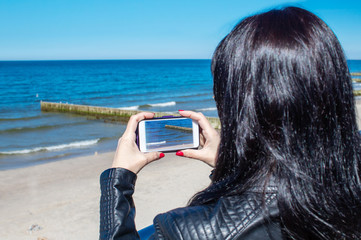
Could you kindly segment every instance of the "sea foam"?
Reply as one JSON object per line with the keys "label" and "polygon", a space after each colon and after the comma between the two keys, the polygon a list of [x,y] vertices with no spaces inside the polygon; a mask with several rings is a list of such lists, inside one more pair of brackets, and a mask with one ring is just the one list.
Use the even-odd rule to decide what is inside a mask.
{"label": "sea foam", "polygon": [[176,102],[174,101],[169,101],[171,102],[166,102],[150,104],[139,105],[135,106],[123,107],[118,108],[118,109],[127,110],[138,110],[143,108],[160,107],[175,106],[176,104]]}
{"label": "sea foam", "polygon": [[0,154],[7,155],[23,154],[27,154],[36,152],[45,151],[52,151],[61,150],[67,148],[76,148],[88,146],[93,145],[99,142],[100,138],[96,138],[98,139],[80,141],[64,144],[50,146],[38,147],[30,149],[26,149],[13,151],[0,152]]}
{"label": "sea foam", "polygon": [[156,145],[165,144],[166,142],[167,141],[163,141],[159,142],[147,143],[148,146]]}
{"label": "sea foam", "polygon": [[120,107],[117,109],[126,110],[138,110],[139,106],[138,104],[137,106],[124,107]]}
{"label": "sea foam", "polygon": [[218,109],[215,107],[211,107],[209,108],[204,108],[198,109],[195,111],[214,111]]}
{"label": "sea foam", "polygon": [[157,103],[153,104],[149,104],[150,106],[155,107],[161,107],[172,106],[176,105],[176,102],[174,101],[169,101],[171,102]]}

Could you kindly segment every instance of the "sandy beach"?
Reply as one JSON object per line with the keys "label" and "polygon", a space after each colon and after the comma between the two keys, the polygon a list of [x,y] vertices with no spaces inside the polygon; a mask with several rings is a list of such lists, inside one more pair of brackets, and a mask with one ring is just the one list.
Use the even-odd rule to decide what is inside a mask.
{"label": "sandy beach", "polygon": [[[9,240],[22,239],[27,240],[98,239],[99,223],[99,200],[100,196],[99,177],[102,171],[110,167],[114,153],[110,152],[49,163],[26,168],[1,171],[0,194],[1,203],[0,212],[0,239]],[[151,224],[155,215],[175,208],[185,206],[191,196],[208,185],[210,181],[208,177],[211,170],[209,166],[199,161],[175,156],[175,153],[168,153],[164,158],[145,167],[138,175],[134,197],[137,211],[136,222],[137,228],[140,229]]]}

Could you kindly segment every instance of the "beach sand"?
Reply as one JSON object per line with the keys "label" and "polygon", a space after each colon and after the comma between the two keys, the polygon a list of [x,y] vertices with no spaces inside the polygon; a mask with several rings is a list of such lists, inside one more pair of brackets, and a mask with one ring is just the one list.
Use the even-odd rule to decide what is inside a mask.
{"label": "beach sand", "polygon": [[[27,239],[31,240],[99,239],[99,204],[100,194],[99,177],[102,171],[110,167],[114,152],[59,161],[20,169],[1,171],[0,192],[1,205],[0,210],[0,239],[9,240]],[[136,219],[137,228],[140,229],[151,224],[153,219],[156,214],[170,210],[177,207],[183,207],[194,194],[204,188],[210,183],[209,176],[211,168],[205,164],[199,161],[181,157],[177,157],[174,153],[169,153],[162,159],[152,163],[145,167],[138,175],[134,197],[137,212]]]}

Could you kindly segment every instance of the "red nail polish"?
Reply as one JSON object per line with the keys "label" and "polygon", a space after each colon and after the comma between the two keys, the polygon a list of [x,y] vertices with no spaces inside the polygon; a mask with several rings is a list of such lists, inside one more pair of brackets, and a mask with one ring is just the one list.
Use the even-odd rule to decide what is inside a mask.
{"label": "red nail polish", "polygon": [[183,110],[179,109],[181,110],[177,110],[180,111],[185,111]]}
{"label": "red nail polish", "polygon": [[160,153],[159,158],[162,158],[166,155],[164,153]]}
{"label": "red nail polish", "polygon": [[179,151],[175,153],[177,154],[175,155],[180,156],[184,156],[184,153],[180,151]]}

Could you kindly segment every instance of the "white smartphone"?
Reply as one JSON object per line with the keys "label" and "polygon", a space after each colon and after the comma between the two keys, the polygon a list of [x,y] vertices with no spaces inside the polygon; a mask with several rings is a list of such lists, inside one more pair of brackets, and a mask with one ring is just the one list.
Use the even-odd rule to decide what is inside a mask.
{"label": "white smartphone", "polygon": [[197,122],[191,119],[182,117],[170,117],[164,118],[145,119],[139,122],[137,132],[137,143],[139,148],[141,152],[151,152],[156,151],[165,152],[169,152],[192,148],[199,148],[199,127]]}

